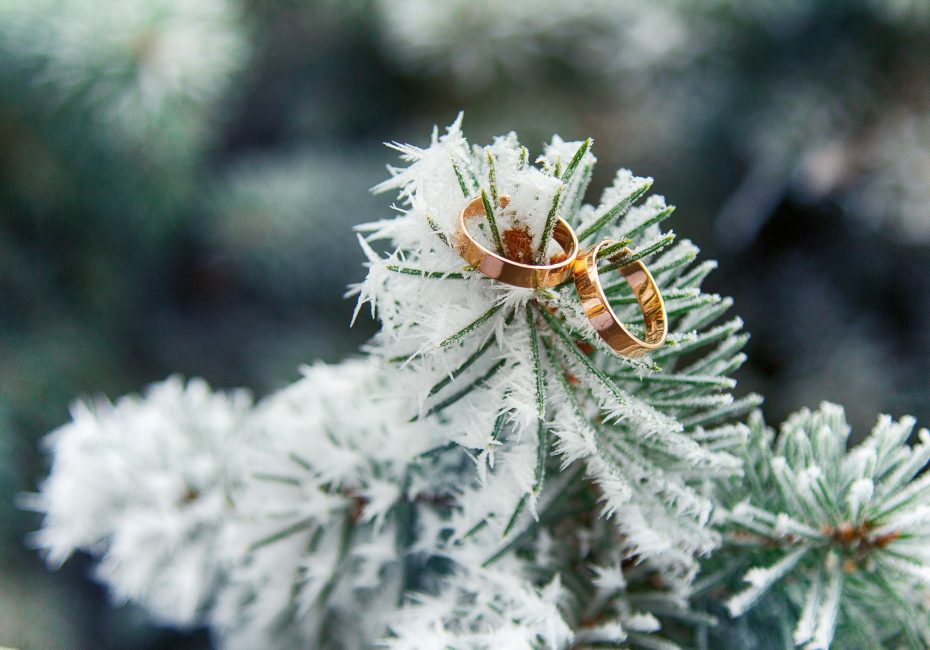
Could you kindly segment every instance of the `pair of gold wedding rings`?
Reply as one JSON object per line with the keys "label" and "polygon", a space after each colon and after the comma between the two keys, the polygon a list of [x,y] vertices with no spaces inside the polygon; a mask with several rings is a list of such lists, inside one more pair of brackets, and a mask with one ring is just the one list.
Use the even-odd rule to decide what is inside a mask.
{"label": "pair of gold wedding rings", "polygon": [[[599,251],[613,242],[608,238],[579,253],[579,245],[575,233],[566,221],[558,217],[553,230],[553,238],[563,249],[565,258],[550,264],[533,265],[517,262],[491,251],[474,239],[468,229],[468,220],[486,215],[483,199],[479,196],[469,202],[460,215],[455,244],[457,251],[473,267],[491,279],[514,286],[528,288],[544,288],[559,285],[572,276],[585,314],[600,337],[618,354],[632,358],[644,355],[662,346],[667,336],[667,315],[663,300],[653,277],[641,260],[620,266],[619,270],[632,290],[644,318],[644,338],[635,337],[617,317],[610,305],[600,280],[596,264]],[[619,265],[631,251],[625,248],[610,256],[611,261]]]}

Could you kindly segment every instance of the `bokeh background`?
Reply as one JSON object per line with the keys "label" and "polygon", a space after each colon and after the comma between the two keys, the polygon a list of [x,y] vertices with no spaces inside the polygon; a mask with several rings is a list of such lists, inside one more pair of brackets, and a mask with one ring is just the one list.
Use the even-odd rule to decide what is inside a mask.
{"label": "bokeh background", "polygon": [[382,141],[426,143],[433,124],[446,125],[464,108],[466,133],[477,143],[513,129],[537,152],[554,132],[569,140],[593,136],[600,163],[591,189],[594,200],[619,165],[656,178],[654,189],[679,207],[671,225],[721,263],[708,282],[715,291],[732,297],[751,334],[750,361],[739,373],[740,392],[762,392],[769,421],[826,398],[844,404],[860,435],[880,411],[930,420],[930,7],[926,0],[647,0],[568,2],[556,0],[0,0],[0,644],[22,648],[207,648],[206,633],[160,630],[129,606],[111,607],[86,558],[76,557],[54,573],[27,546],[36,518],[15,507],[15,495],[35,489],[47,468],[40,437],[68,419],[68,405],[76,396],[131,393],[174,372],[205,377],[219,387],[248,386],[260,396],[295,379],[300,362],[341,359],[375,331],[369,320],[347,329],[353,304],[342,298],[346,284],[364,276],[352,225],[389,215],[392,198],[368,193],[394,158]]}

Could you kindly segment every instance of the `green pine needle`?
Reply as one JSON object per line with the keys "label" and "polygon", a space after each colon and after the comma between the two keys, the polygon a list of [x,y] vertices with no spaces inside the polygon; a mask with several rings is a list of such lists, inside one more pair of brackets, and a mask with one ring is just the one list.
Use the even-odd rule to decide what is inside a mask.
{"label": "green pine needle", "polygon": [[[666,304],[676,301],[697,299],[702,296],[693,289],[670,289],[662,292],[662,297]],[[632,295],[632,289],[627,285],[628,290],[623,294],[630,294],[618,297],[611,300],[611,305],[629,305],[638,303],[637,297]]]}
{"label": "green pine needle", "polygon": [[474,352],[461,364],[432,387],[427,396],[431,397],[440,391],[446,386],[460,376],[466,370],[496,343],[496,336],[492,335]]}
{"label": "green pine needle", "polygon": [[582,159],[592,143],[592,139],[589,137],[580,145],[577,151],[561,176],[562,180],[566,184],[570,183],[571,179]]}
{"label": "green pine needle", "polygon": [[759,406],[763,401],[762,397],[756,394],[751,394],[725,406],[700,413],[690,418],[685,418],[681,420],[681,424],[687,429],[705,425],[712,422],[739,417],[748,413]]}
{"label": "green pine needle", "polygon": [[704,294],[678,305],[674,308],[667,308],[667,316],[669,319],[684,315],[696,309],[710,305],[717,304],[722,300],[720,296],[715,294]]}
{"label": "green pine needle", "polygon": [[253,552],[261,548],[286,538],[292,535],[308,529],[312,527],[314,523],[313,519],[308,518],[295,523],[280,530],[270,535],[255,542],[248,547],[248,552]]}
{"label": "green pine needle", "polygon": [[489,185],[494,206],[498,206],[498,194],[496,182],[496,178],[495,161],[490,149],[486,149],[486,153],[488,164],[488,175]]}
{"label": "green pine needle", "polygon": [[717,268],[717,263],[711,260],[703,262],[679,278],[678,286],[683,288],[688,287],[699,287],[708,274]]}
{"label": "green pine needle", "polygon": [[564,185],[559,187],[554,196],[551,208],[547,216],[544,230],[536,256],[537,262],[541,261],[544,257],[549,244],[551,240],[557,216],[559,202]]}
{"label": "green pine needle", "polygon": [[[507,411],[501,411],[496,418],[495,421],[491,436],[491,441],[497,441],[499,438],[509,412]],[[505,391],[504,395],[505,399],[509,395],[509,391]]]}
{"label": "green pine needle", "polygon": [[450,246],[450,243],[447,237],[432,217],[427,216],[427,222],[432,231],[433,231],[442,242],[448,246]]}
{"label": "green pine needle", "polygon": [[[515,526],[527,503],[527,495],[523,495],[518,503],[514,512],[511,516],[502,534],[502,537],[506,538]],[[491,563],[499,557],[499,555],[496,555],[485,562],[484,567]]]}
{"label": "green pine needle", "polygon": [[[462,399],[477,388],[485,387],[488,380],[500,370],[506,363],[507,359],[501,359],[493,365],[482,375],[465,386],[460,390],[441,401],[432,407],[425,413],[424,418],[441,411]],[[419,420],[421,416],[415,415],[409,420],[412,422]]]}
{"label": "green pine needle", "polygon": [[390,264],[385,266],[386,269],[394,272],[425,278],[442,279],[467,279],[463,273],[452,272],[430,271],[410,267],[406,267]]}
{"label": "green pine needle", "polygon": [[486,217],[491,230],[492,237],[496,248],[499,255],[504,255],[504,247],[498,228],[492,205],[485,190],[482,190],[481,194]]}
{"label": "green pine needle", "polygon": [[541,492],[545,477],[545,464],[548,452],[549,429],[541,417],[538,422],[537,441],[537,462],[534,474],[534,483],[532,487],[532,492],[537,495]]}
{"label": "green pine needle", "polygon": [[473,332],[486,322],[503,307],[503,303],[497,303],[473,321],[457,332],[448,337],[439,343],[438,347],[443,348],[447,347]]}
{"label": "green pine needle", "polygon": [[741,319],[735,318],[723,324],[701,333],[689,340],[682,342],[675,346],[666,346],[652,353],[653,360],[658,361],[695,351],[723,340],[730,336],[735,334],[741,329],[743,324]]}
{"label": "green pine needle", "polygon": [[526,308],[526,317],[529,333],[533,367],[536,381],[536,390],[537,418],[544,418],[545,406],[545,391],[542,366],[540,362],[536,322],[532,307],[528,302]]}
{"label": "green pine needle", "polygon": [[260,472],[251,474],[251,477],[257,480],[288,485],[297,486],[301,485],[299,479],[291,477],[266,473]]}
{"label": "green pine needle", "polygon": [[677,374],[673,373],[665,374],[644,375],[641,377],[636,373],[615,373],[610,376],[616,380],[647,385],[697,386],[730,389],[735,387],[736,381],[728,377],[722,372],[721,376]]}
{"label": "green pine needle", "polygon": [[471,194],[460,169],[454,158],[453,158],[451,162],[455,174],[459,185],[464,197],[468,198]]}
{"label": "green pine needle", "polygon": [[632,229],[626,233],[626,237],[631,240],[651,226],[660,223],[671,216],[675,210],[675,206],[667,206],[665,209],[660,211],[642,223]]}
{"label": "green pine needle", "polygon": [[593,165],[589,163],[584,165],[580,174],[579,181],[573,185],[572,200],[570,204],[565,212],[572,215],[577,214],[581,207],[582,202],[584,198],[585,191],[591,179],[593,172]]}
{"label": "green pine needle", "polygon": [[578,234],[578,240],[581,242],[593,237],[608,224],[626,213],[629,208],[646,192],[652,187],[652,179],[643,179],[643,182],[638,186],[629,194],[608,210],[604,214]]}
{"label": "green pine needle", "polygon": [[683,255],[671,259],[660,264],[656,264],[650,269],[653,276],[657,278],[662,274],[680,269],[694,261],[697,255],[696,251],[689,251]]}
{"label": "green pine needle", "polygon": [[598,254],[599,259],[607,260],[600,270],[607,271],[617,269],[643,259],[660,251],[674,242],[676,236],[673,232],[669,232],[650,244],[638,250],[635,250],[619,259],[615,260],[609,259],[609,256],[625,248],[624,242],[617,242],[601,249]]}

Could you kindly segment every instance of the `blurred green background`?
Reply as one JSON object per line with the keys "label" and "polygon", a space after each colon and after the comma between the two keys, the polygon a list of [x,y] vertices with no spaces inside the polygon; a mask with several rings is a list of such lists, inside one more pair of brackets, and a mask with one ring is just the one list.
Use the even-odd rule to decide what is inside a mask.
{"label": "blurred green background", "polygon": [[925,0],[650,0],[584,2],[453,0],[0,0],[0,645],[28,648],[208,648],[206,633],[158,630],[130,606],[111,607],[85,556],[50,574],[27,543],[38,520],[14,506],[15,494],[35,489],[48,467],[39,438],[68,420],[68,405],[76,396],[132,392],[173,372],[202,376],[219,387],[248,386],[260,396],[295,379],[300,362],[342,359],[376,330],[369,320],[347,329],[353,305],[342,298],[346,285],[364,276],[352,225],[391,215],[392,198],[368,193],[395,159],[382,140],[425,144],[433,124],[446,125],[464,108],[466,133],[476,144],[513,129],[537,153],[554,132],[569,140],[593,136],[600,161],[589,199],[594,201],[619,165],[656,178],[654,189],[679,207],[672,227],[721,262],[709,286],[733,298],[753,337],[739,390],[764,393],[769,421],[826,398],[843,404],[861,435],[878,412],[911,413],[930,423],[930,6]]}

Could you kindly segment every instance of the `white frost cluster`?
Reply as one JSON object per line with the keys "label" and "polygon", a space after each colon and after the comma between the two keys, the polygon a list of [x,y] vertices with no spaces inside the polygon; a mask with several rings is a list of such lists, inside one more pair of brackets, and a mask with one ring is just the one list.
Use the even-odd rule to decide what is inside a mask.
{"label": "white frost cluster", "polygon": [[221,594],[209,620],[226,648],[285,647],[327,647],[362,648],[384,632],[385,615],[398,605],[403,589],[403,558],[398,546],[405,479],[412,461],[432,444],[423,425],[404,425],[406,404],[384,394],[388,377],[369,361],[348,361],[336,366],[317,365],[305,369],[302,380],[258,403],[251,418],[249,444],[243,447],[243,456],[249,459],[242,488],[234,498],[235,516],[223,532],[230,570],[227,588]]}
{"label": "white frost cluster", "polygon": [[[429,453],[446,443],[440,426],[406,422],[411,402],[390,393],[391,376],[368,359],[306,368],[302,380],[252,406],[246,393],[211,393],[205,382],[171,379],[153,386],[145,396],[74,407],[74,421],[48,437],[55,458],[51,475],[28,505],[46,515],[36,541],[56,566],[78,549],[102,556],[98,577],[110,587],[116,599],[139,602],[163,623],[179,626],[208,623],[222,648],[368,648],[375,639],[392,648],[434,648],[438,638],[453,642],[459,647],[496,648],[503,638],[514,648],[533,648],[542,628],[549,648],[562,648],[573,634],[560,612],[558,579],[537,587],[529,563],[508,555],[494,568],[481,566],[500,537],[499,528],[472,535],[467,545],[450,544],[449,512],[459,524],[464,514],[492,501],[493,495],[480,490],[471,463],[428,461]],[[409,562],[421,570],[422,588],[409,592]],[[424,570],[426,561],[445,563],[440,575]]]}
{"label": "white frost cluster", "polygon": [[78,549],[102,556],[97,575],[111,587],[115,600],[137,600],[164,622],[185,627],[195,622],[221,582],[218,560],[220,531],[232,515],[231,498],[243,469],[237,447],[243,437],[251,400],[246,393],[212,393],[206,383],[196,380],[185,383],[174,377],[151,387],[144,397],[126,396],[113,404],[103,401],[77,403],[72,410],[73,421],[49,435],[47,442],[54,460],[50,476],[42,486],[41,493],[30,498],[28,506],[45,513],[44,527],[36,534],[36,544],[47,551],[49,563],[58,566]]}
{"label": "white frost cluster", "polygon": [[[209,622],[219,643],[228,648],[283,648],[295,646],[362,648],[386,632],[386,620],[377,613],[397,607],[402,593],[403,559],[399,548],[397,505],[405,501],[404,480],[410,461],[432,443],[421,425],[404,426],[398,401],[380,397],[386,376],[368,361],[349,361],[340,365],[307,367],[303,380],[253,406],[246,393],[213,393],[203,381],[172,378],[151,387],[144,398],[129,396],[114,403],[77,404],[72,421],[47,439],[55,457],[51,473],[38,494],[29,496],[28,505],[46,515],[35,542],[56,566],[78,549],[102,556],[97,576],[110,587],[116,601],[133,600],[143,605],[161,622],[182,627]],[[368,612],[360,622],[358,610]]]}

